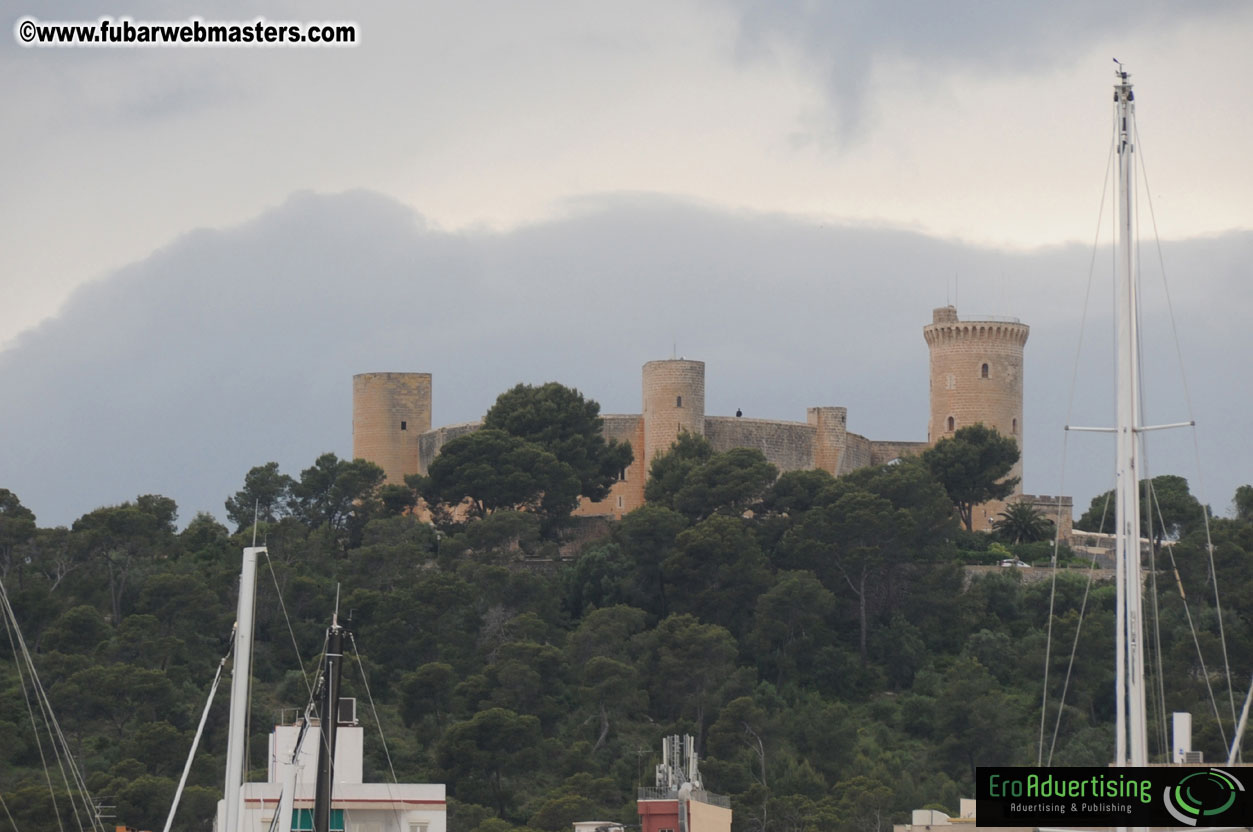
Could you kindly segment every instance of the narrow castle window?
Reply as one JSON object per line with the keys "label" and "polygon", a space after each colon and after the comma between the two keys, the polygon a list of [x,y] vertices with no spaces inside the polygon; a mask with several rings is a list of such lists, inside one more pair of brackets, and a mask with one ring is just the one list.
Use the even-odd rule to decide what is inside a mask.
{"label": "narrow castle window", "polygon": [[681,408],[682,406],[682,397],[681,395],[676,397],[676,408]]}
{"label": "narrow castle window", "polygon": [[623,508],[623,497],[618,495],[617,500],[617,506],[619,509]]}
{"label": "narrow castle window", "polygon": [[1017,435],[1018,431],[1018,425],[1017,420],[1015,417],[1012,421],[1012,427],[1011,431],[1013,435]]}
{"label": "narrow castle window", "polygon": [[407,429],[407,422],[403,420],[400,423],[400,430],[402,431],[406,431]]}
{"label": "narrow castle window", "polygon": [[989,366],[987,363],[983,363],[981,369],[981,377],[985,379],[989,378]]}
{"label": "narrow castle window", "polygon": [[950,432],[954,431],[955,426],[955,422],[954,417],[950,416],[947,419],[947,430]]}

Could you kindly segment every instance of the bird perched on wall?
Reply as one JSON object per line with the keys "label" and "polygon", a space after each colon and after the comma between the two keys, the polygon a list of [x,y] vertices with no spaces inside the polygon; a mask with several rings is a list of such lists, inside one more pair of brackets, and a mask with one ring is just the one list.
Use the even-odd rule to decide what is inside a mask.
{"label": "bird perched on wall", "polygon": [[737,410],[735,416],[738,418],[742,417],[742,410],[737,408]]}

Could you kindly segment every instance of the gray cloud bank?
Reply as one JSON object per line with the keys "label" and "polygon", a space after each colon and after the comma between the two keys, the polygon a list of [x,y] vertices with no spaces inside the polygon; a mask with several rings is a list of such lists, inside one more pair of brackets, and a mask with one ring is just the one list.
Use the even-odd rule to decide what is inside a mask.
{"label": "gray cloud bank", "polygon": [[955,71],[1010,77],[1046,73],[1106,38],[1125,43],[1138,33],[1230,15],[1240,9],[1239,2],[1178,3],[1160,0],[1138,3],[1134,15],[1117,6],[1070,0],[1042,3],[1031,0],[1001,0],[995,3],[965,0],[938,3],[927,0],[842,0],[818,3],[801,0],[723,0],[738,15],[739,35],[736,51],[741,61],[751,62],[769,55],[779,46],[796,50],[819,76],[836,111],[839,138],[844,141],[860,138],[868,88],[878,61],[904,59],[917,68],[916,84],[943,86]]}
{"label": "gray cloud bank", "polygon": [[[476,419],[512,383],[555,380],[580,388],[610,412],[639,412],[641,363],[676,353],[707,361],[707,412],[803,420],[806,405],[847,405],[851,430],[879,439],[925,439],[927,415],[927,353],[920,329],[955,292],[960,313],[1014,314],[1033,326],[1026,366],[1026,488],[1050,494],[1062,487],[1060,458],[1090,255],[1082,246],[1015,254],[975,248],[906,231],[830,226],[777,216],[726,213],[647,194],[589,198],[571,206],[567,217],[507,233],[435,231],[405,207],[374,193],[300,194],[250,222],[226,230],[190,232],[148,258],[78,290],[57,317],[24,334],[0,355],[0,486],[14,490],[45,524],[66,524],[90,509],[155,491],[177,499],[183,522],[200,509],[218,514],[249,468],[273,459],[295,475],[322,451],[351,452],[351,375],[368,371],[432,371],[436,424]],[[1250,310],[1253,304],[1246,263],[1253,262],[1253,232],[1165,245],[1204,468],[1203,498],[1223,512],[1236,486],[1253,480]],[[1113,405],[1109,386],[1108,283],[1094,288],[1071,422],[1107,425]],[[1161,422],[1188,418],[1168,319],[1146,273],[1145,365],[1165,368],[1146,383],[1146,419]],[[1071,437],[1064,486],[1081,507],[1112,480],[1105,438]],[[1166,437],[1150,457],[1150,473],[1175,472],[1196,480],[1191,436]]]}

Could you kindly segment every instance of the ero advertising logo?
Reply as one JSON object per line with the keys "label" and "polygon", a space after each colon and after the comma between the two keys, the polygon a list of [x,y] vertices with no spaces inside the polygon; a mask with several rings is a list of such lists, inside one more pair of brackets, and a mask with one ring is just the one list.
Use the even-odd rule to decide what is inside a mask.
{"label": "ero advertising logo", "polygon": [[976,792],[977,826],[1022,826],[1083,825],[1253,826],[1253,803],[1244,783],[1253,784],[1253,767],[1223,767],[1028,768],[978,768]]}

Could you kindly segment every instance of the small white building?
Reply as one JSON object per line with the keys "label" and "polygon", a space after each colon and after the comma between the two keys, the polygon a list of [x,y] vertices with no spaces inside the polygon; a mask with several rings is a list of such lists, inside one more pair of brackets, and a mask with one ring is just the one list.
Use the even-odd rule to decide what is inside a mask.
{"label": "small white building", "polygon": [[[352,716],[351,721],[338,725],[332,797],[331,829],[343,832],[447,832],[445,785],[439,784],[363,783],[363,728]],[[299,725],[277,725],[270,736],[267,782],[244,782],[242,822],[238,832],[267,832],[278,809],[283,785],[300,729]],[[313,827],[319,729],[316,720],[308,729],[297,763],[292,832],[309,832]],[[225,832],[225,802],[219,800],[214,832]]]}

